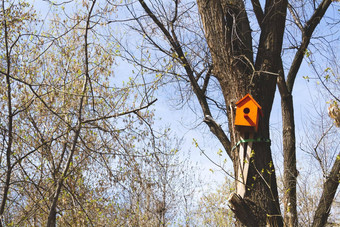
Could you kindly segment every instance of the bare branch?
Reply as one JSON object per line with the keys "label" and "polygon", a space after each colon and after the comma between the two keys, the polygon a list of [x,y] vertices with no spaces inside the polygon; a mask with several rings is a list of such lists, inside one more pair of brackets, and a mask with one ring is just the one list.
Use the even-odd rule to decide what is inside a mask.
{"label": "bare branch", "polygon": [[[194,72],[191,68],[189,63],[178,40],[173,27],[172,28],[170,33],[154,14],[151,10],[143,0],[139,0],[139,2],[145,11],[148,15],[150,17],[163,33],[173,49],[174,49],[178,56],[178,57],[182,63],[182,65],[186,72],[189,79],[194,92],[202,108],[204,116],[208,115],[210,116],[212,115],[208,104],[204,94],[202,90],[195,79]],[[217,126],[208,122],[207,123],[210,129],[217,137],[223,145],[227,153],[231,158],[231,145],[229,140],[224,131],[219,127],[215,127]]]}
{"label": "bare branch", "polygon": [[259,0],[252,0],[251,2],[253,6],[254,11],[259,25],[261,27],[264,17],[264,14],[260,3]]}
{"label": "bare branch", "polygon": [[97,118],[85,120],[82,121],[83,124],[97,122],[95,121],[106,120],[111,118],[115,118],[129,114],[134,113],[147,108],[154,104],[157,100],[157,98],[146,105],[139,108],[135,108],[135,109],[124,112],[111,115],[105,116],[104,116]]}
{"label": "bare branch", "polygon": [[296,53],[294,58],[287,76],[287,82],[286,80],[288,91],[292,92],[294,84],[295,79],[297,75],[297,73],[301,65],[305,52],[306,51],[311,39],[313,33],[315,29],[320,22],[324,15],[326,11],[332,2],[332,0],[323,0],[320,4],[319,6],[309,20],[308,20],[303,29],[302,40],[301,44]]}
{"label": "bare branch", "polygon": [[300,20],[297,15],[294,8],[293,8],[291,4],[288,3],[288,8],[294,20],[296,25],[300,28],[301,32],[305,31],[304,30],[303,25],[302,25]]}

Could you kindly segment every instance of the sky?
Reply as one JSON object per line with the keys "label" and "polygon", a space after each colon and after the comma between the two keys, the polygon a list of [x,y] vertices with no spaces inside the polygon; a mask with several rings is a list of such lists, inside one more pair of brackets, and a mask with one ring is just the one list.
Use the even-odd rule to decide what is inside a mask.
{"label": "sky", "polygon": [[[201,174],[207,184],[214,182],[222,183],[225,177],[224,173],[204,156],[200,152],[193,143],[193,139],[197,140],[199,144],[209,157],[219,163],[222,163],[224,159],[227,159],[226,169],[229,173],[232,169],[232,163],[224,151],[220,157],[218,154],[219,149],[223,149],[221,145],[208,130],[199,120],[195,120],[195,116],[192,111],[187,107],[178,110],[174,107],[165,92],[161,90],[157,95],[158,100],[154,105],[157,120],[155,125],[161,127],[167,126],[171,128],[173,133],[178,137],[183,139],[182,147],[183,157],[189,152],[192,162],[197,163],[201,170]],[[315,80],[308,81],[302,77],[314,74],[307,62],[304,61],[297,77],[293,93],[295,111],[297,142],[299,143],[303,139],[307,116],[316,112],[313,108],[311,99],[308,97],[318,97],[318,91],[315,87],[317,86]],[[281,115],[280,96],[277,90],[276,93],[270,121],[272,132],[271,131],[273,141],[272,146],[274,159],[279,167],[282,162],[280,138],[281,128]],[[42,14],[43,18],[48,16],[50,12],[48,4],[43,1],[32,0],[32,2],[37,9]],[[116,71],[116,75],[129,74],[126,70],[131,68],[121,61]],[[298,147],[298,157],[305,157],[304,153]],[[336,9],[329,12],[329,15],[339,15]],[[298,165],[303,169],[303,162],[301,165],[301,160],[298,160]],[[322,104],[325,100],[318,99]],[[278,167],[278,173],[283,171]]]}

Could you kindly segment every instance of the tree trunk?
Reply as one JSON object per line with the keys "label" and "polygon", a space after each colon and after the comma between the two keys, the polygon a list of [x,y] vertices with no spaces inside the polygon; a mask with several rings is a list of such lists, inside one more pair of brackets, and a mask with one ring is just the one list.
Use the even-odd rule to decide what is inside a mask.
{"label": "tree trunk", "polygon": [[283,200],[285,210],[284,211],[284,219],[287,226],[292,227],[298,226],[297,220],[296,197],[296,182],[297,178],[296,159],[295,136],[294,117],[293,106],[293,102],[292,95],[288,95],[281,98],[283,125],[283,139],[284,161],[284,202]]}
{"label": "tree trunk", "polygon": [[[258,130],[254,138],[269,139],[269,119],[276,87],[276,77],[281,61],[280,56],[282,45],[283,33],[285,25],[286,1],[271,1],[266,6],[266,19],[262,20],[260,42],[256,60],[254,65],[252,46],[251,30],[243,1],[238,0],[227,2],[220,0],[212,0],[208,1],[198,0],[199,10],[203,24],[207,41],[213,59],[213,73],[219,80],[227,107],[234,108],[233,104],[249,92],[262,107],[264,116],[260,121]],[[272,225],[283,226],[278,197],[276,178],[271,154],[270,143],[253,143],[254,155],[251,160],[243,206],[246,204],[259,226]],[[229,129],[233,146],[240,138],[240,133],[233,127],[234,111],[228,108]],[[232,154],[235,176],[238,176],[238,149],[233,149]],[[243,222],[247,227],[252,225]],[[241,222],[243,217],[237,217]],[[235,212],[236,215],[242,212]]]}
{"label": "tree trunk", "polygon": [[317,209],[315,213],[313,222],[312,227],[322,227],[326,225],[328,217],[330,213],[331,205],[335,196],[340,180],[340,153],[339,153],[334,164],[330,173],[325,183],[324,184],[322,195],[319,202]]}
{"label": "tree trunk", "polygon": [[[3,187],[3,191],[2,198],[0,206],[0,227],[5,226],[5,223],[3,223],[3,214],[4,214],[10,188],[11,183],[11,179],[13,167],[11,161],[13,150],[12,151],[13,139],[13,123],[14,117],[12,108],[12,84],[10,76],[11,68],[11,61],[9,41],[8,32],[7,21],[6,19],[3,21],[4,29],[5,46],[6,52],[6,59],[5,57],[6,65],[6,81],[7,103],[7,118],[8,122],[7,131],[5,137],[9,138],[7,139],[6,157],[6,175],[5,182]],[[2,13],[6,14],[5,13],[5,4],[3,0],[2,5]]]}
{"label": "tree trunk", "polygon": [[297,180],[296,157],[296,153],[295,126],[294,117],[293,98],[291,94],[288,90],[287,86],[285,82],[282,68],[280,71],[278,79],[278,85],[281,97],[282,122],[283,128],[282,132],[283,138],[284,170],[283,182],[284,184],[284,222],[286,226],[293,227],[298,226],[296,191]]}

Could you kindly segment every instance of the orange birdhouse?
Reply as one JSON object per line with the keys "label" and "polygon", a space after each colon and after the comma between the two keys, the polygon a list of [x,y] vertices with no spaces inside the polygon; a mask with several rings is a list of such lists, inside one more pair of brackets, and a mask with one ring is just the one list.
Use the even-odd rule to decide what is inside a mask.
{"label": "orange birdhouse", "polygon": [[242,129],[249,131],[249,130],[253,130],[258,131],[259,115],[263,116],[262,109],[260,105],[256,102],[250,94],[248,94],[245,96],[240,100],[236,103],[236,109],[235,126],[242,126]]}

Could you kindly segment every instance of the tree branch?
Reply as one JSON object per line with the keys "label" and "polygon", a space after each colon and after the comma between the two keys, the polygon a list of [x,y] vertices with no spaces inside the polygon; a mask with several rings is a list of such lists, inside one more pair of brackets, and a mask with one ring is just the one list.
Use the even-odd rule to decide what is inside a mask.
{"label": "tree branch", "polygon": [[251,2],[253,6],[254,11],[258,22],[259,26],[262,27],[262,23],[264,18],[264,14],[260,4],[259,0],[252,0]]}
{"label": "tree branch", "polygon": [[146,105],[139,108],[134,109],[129,111],[127,111],[120,113],[115,114],[106,116],[104,116],[97,118],[85,120],[82,121],[83,124],[90,123],[102,120],[110,119],[111,118],[115,118],[126,115],[132,113],[134,113],[147,108],[154,104],[157,100],[157,98]]}
{"label": "tree branch", "polygon": [[326,11],[332,2],[332,0],[323,0],[310,19],[308,20],[303,29],[302,40],[301,44],[296,53],[291,66],[289,72],[287,76],[287,82],[286,80],[288,91],[292,92],[294,84],[295,79],[297,75],[297,73],[301,65],[305,52],[306,51],[311,39],[313,33],[316,27],[320,22]]}
{"label": "tree branch", "polygon": [[301,23],[301,22],[296,13],[292,5],[290,4],[288,4],[288,8],[295,22],[295,24],[299,27],[302,32],[303,32],[304,29],[302,24]]}
{"label": "tree branch", "polygon": [[255,70],[264,70],[276,73],[278,69],[277,67],[279,64],[283,40],[283,36],[285,25],[287,4],[288,4],[287,0],[267,0],[265,6],[265,15],[263,16],[263,20],[261,24],[261,33],[259,42],[259,46],[256,60],[255,65]]}
{"label": "tree branch", "polygon": [[[210,109],[204,94],[202,90],[195,79],[194,72],[191,68],[188,60],[184,53],[182,48],[178,40],[173,27],[171,33],[164,26],[153,13],[147,5],[144,0],[139,0],[139,2],[145,11],[148,15],[154,22],[159,28],[165,36],[171,46],[177,54],[178,58],[181,62],[185,70],[190,81],[190,83],[202,109],[204,116],[212,116]],[[231,156],[231,145],[229,140],[222,128],[210,122],[206,122],[213,134],[217,137],[224,147],[230,158]]]}

